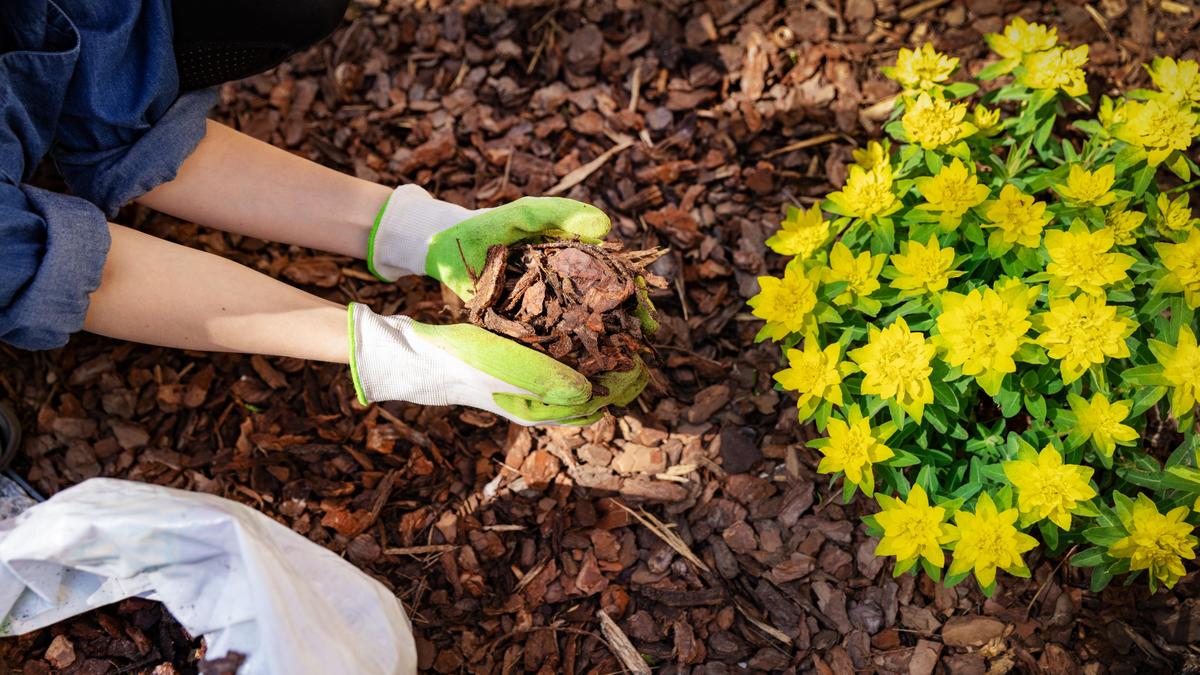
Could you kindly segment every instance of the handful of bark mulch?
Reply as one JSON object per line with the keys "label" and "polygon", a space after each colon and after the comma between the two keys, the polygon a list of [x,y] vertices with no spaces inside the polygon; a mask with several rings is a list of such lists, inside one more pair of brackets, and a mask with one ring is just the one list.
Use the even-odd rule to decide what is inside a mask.
{"label": "handful of bark mulch", "polygon": [[655,309],[649,298],[649,288],[666,288],[667,281],[646,269],[667,251],[663,248],[627,252],[619,242],[592,244],[575,241],[554,241],[512,246],[496,245],[489,249],[486,262],[476,281],[476,294],[467,304],[471,323],[516,340],[553,357],[590,378],[609,371],[626,371],[634,368],[640,354],[654,354],[646,335],[656,330]]}

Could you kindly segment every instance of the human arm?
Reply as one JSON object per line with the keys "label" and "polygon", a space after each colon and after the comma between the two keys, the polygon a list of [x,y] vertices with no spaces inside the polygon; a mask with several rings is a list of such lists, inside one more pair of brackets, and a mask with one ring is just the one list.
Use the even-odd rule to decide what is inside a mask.
{"label": "human arm", "polygon": [[369,234],[377,214],[392,192],[390,188],[344,174],[261,141],[209,119],[204,137],[179,168],[174,178],[139,197],[138,202],[162,212],[209,227],[266,240],[302,246],[361,259],[366,255]]}
{"label": "human arm", "polygon": [[609,403],[625,404],[644,386],[632,374],[606,380],[607,394],[593,398],[590,383],[582,375],[547,356],[471,325],[430,326],[403,316],[378,316],[363,305],[344,306],[312,295],[229,260],[110,223],[111,247],[84,323],[85,330],[110,337],[172,348],[274,355],[349,364],[360,401],[402,400],[429,405],[465,405],[485,409],[523,424],[544,422],[589,423],[601,416]]}
{"label": "human arm", "polygon": [[341,363],[348,362],[346,307],[308,293],[227,259],[159,239],[119,225],[109,225],[112,243],[98,290],[93,293],[83,329],[105,336],[153,345],[185,349],[274,355]]}
{"label": "human arm", "polygon": [[524,198],[493,209],[469,209],[436,199],[414,184],[393,189],[335,171],[210,120],[204,137],[179,168],[174,178],[138,198],[138,202],[173,216],[229,232],[366,259],[373,273],[391,281],[405,273],[428,274],[444,282],[464,300],[473,293],[472,271],[481,269],[489,246],[545,235],[601,239],[609,232],[609,217],[593,206],[562,198]]}

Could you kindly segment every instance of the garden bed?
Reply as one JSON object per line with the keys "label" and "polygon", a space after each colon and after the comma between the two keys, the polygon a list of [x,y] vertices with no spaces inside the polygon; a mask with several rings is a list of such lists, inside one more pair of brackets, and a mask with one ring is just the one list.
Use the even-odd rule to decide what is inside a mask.
{"label": "garden bed", "polygon": [[[628,250],[671,248],[650,270],[671,283],[652,294],[662,328],[650,341],[660,358],[645,394],[620,416],[584,429],[519,429],[478,411],[383,404],[361,409],[343,367],[282,359],[174,352],[78,335],[66,349],[31,357],[0,347],[0,390],[19,404],[30,432],[18,469],[47,494],[94,475],[115,476],[219,494],[261,509],[381,579],[406,602],[424,665],[438,672],[615,672],[622,666],[601,636],[596,612],[603,608],[659,672],[724,672],[744,665],[759,672],[1006,672],[1177,672],[1196,663],[1190,644],[1200,640],[1200,580],[1187,575],[1173,591],[1150,595],[1142,583],[1091,593],[1087,573],[1036,553],[1028,556],[1031,580],[1004,579],[990,600],[966,583],[950,591],[922,577],[893,577],[858,518],[878,508],[861,497],[843,506],[840,487],[815,473],[820,454],[804,445],[816,432],[798,424],[793,401],[771,386],[779,349],[753,341],[760,326],[743,303],[758,291],[757,276],[782,273],[783,261],[763,246],[788,205],[808,206],[845,181],[853,149],[880,134],[897,87],[877,70],[925,39],[969,64],[987,63],[982,34],[998,31],[1015,12],[1057,27],[1062,40],[1091,46],[1088,85],[1095,94],[1149,84],[1141,64],[1160,54],[1196,58],[1198,11],[1181,3],[848,2],[840,3],[684,3],[661,9],[625,2],[487,5],[464,17],[453,9],[423,12],[353,3],[350,20],[334,37],[268,74],[222,88],[218,118],[260,138],[347,172],[385,183],[416,182],[472,209],[554,190],[605,209]],[[357,261],[220,234],[135,208],[122,218],[155,234],[233,258],[341,303],[353,299],[439,323],[459,313],[434,281],[376,282]],[[185,673],[197,663],[183,651],[167,653],[149,632],[149,646],[128,637],[140,655],[116,665],[84,639],[71,638],[84,663],[98,662],[95,672],[152,672],[164,660]],[[26,673],[49,672],[46,651],[56,634],[82,635],[99,621],[94,614],[0,646],[0,659]]]}

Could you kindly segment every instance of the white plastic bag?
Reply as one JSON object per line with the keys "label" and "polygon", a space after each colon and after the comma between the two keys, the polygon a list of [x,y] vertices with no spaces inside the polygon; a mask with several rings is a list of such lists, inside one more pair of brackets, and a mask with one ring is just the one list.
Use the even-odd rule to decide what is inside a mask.
{"label": "white plastic bag", "polygon": [[192,635],[204,634],[210,659],[235,651],[247,655],[240,675],[291,675],[344,673],[389,675],[415,673],[417,657],[411,627],[399,600],[386,588],[344,560],[249,507],[218,497],[122,480],[95,478],[74,486],[0,525],[0,636],[21,634],[134,595],[161,602]]}

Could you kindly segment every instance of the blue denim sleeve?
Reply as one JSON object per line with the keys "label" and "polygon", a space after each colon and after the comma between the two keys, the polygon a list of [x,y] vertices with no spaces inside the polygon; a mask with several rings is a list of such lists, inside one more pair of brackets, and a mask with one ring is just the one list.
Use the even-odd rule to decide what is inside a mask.
{"label": "blue denim sleeve", "polygon": [[79,33],[79,57],[63,103],[53,155],[73,193],[93,203],[111,217],[122,206],[170,179],[204,136],[207,113],[216,100],[215,91],[197,91],[180,96],[177,67],[174,56],[170,0],[144,0],[129,2],[96,2],[92,0],[59,0]]}
{"label": "blue denim sleeve", "polygon": [[15,184],[6,180],[0,183],[0,272],[0,340],[22,349],[49,349],[64,346],[70,334],[82,330],[91,292],[98,288],[110,241],[110,235],[104,215],[92,204],[82,199]]}

